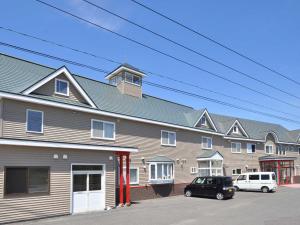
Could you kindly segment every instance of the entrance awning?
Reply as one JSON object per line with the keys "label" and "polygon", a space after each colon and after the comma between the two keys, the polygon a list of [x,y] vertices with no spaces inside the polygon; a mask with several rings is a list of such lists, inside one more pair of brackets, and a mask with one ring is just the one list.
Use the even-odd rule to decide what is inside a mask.
{"label": "entrance awning", "polygon": [[215,160],[223,160],[224,156],[223,158],[222,154],[215,150],[204,150],[202,154],[201,154],[197,157],[197,161]]}
{"label": "entrance awning", "polygon": [[281,156],[273,155],[269,155],[267,156],[259,157],[259,161],[288,161],[295,160],[298,158],[294,157],[289,157]]}

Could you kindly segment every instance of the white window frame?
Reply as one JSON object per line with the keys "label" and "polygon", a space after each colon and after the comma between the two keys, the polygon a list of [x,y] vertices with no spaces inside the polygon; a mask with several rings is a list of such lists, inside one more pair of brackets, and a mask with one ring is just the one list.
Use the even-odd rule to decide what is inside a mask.
{"label": "white window frame", "polygon": [[[149,182],[154,181],[173,181],[175,177],[175,166],[173,162],[153,162],[149,163]],[[162,169],[163,169],[162,173],[163,175],[164,168],[164,164],[172,165],[172,168],[173,170],[171,174],[170,179],[157,179],[157,170],[158,166],[156,165],[161,164],[162,164]],[[151,165],[155,165],[155,177],[153,180],[151,177]]]}
{"label": "white window frame", "polygon": [[[129,72],[125,71],[124,76],[124,81],[127,83],[138,86],[141,86],[142,80],[143,79],[139,76]],[[134,77],[138,77],[140,82],[140,84],[137,84],[133,82],[134,81]],[[128,81],[127,82],[126,75],[130,75],[132,77],[132,81]]]}
{"label": "white window frame", "polygon": [[[212,137],[202,136],[202,144],[201,142],[202,146],[202,149],[212,149],[213,148],[212,145],[213,147]],[[210,139],[211,141],[211,146],[209,147],[204,146],[204,141],[203,140],[205,139]]]}
{"label": "white window frame", "polygon": [[[205,126],[207,126],[207,120],[205,116],[202,116],[200,120],[200,125]],[[204,119],[204,124],[203,122]]]}
{"label": "white window frame", "polygon": [[[131,169],[133,169],[137,170],[137,181],[135,182],[131,182],[130,180],[130,184],[134,185],[138,185],[139,183],[139,168],[137,167],[130,167],[130,171]],[[123,184],[126,184],[126,167],[127,166],[123,167],[123,176],[124,180]],[[130,172],[129,170],[129,175],[130,177]]]}
{"label": "white window frame", "polygon": [[[28,133],[32,133],[43,134],[44,132],[44,112],[39,110],[27,109],[26,110],[26,132]],[[28,121],[29,111],[36,112],[38,112],[42,114],[41,129],[40,133],[39,131],[32,131],[28,130]]]}
{"label": "white window frame", "polygon": [[193,174],[197,174],[198,170],[197,167],[190,167],[190,173]]}
{"label": "white window frame", "polygon": [[[247,143],[246,148],[247,154],[255,154],[256,152],[256,144],[251,143]],[[255,152],[252,152],[252,148],[251,147],[251,152],[248,151],[248,145],[252,145],[250,146],[254,145],[255,147]]]}
{"label": "white window frame", "polygon": [[237,125],[234,125],[233,128],[233,132],[231,133],[238,134],[239,134],[239,129]]}
{"label": "white window frame", "polygon": [[[281,151],[280,146],[277,153],[277,155],[282,156],[286,156],[287,154],[286,155],[287,151],[285,147],[284,147]],[[282,154],[283,153],[285,154]]]}
{"label": "white window frame", "polygon": [[[231,142],[231,153],[237,154],[241,154],[242,152],[242,147],[241,142]],[[236,151],[236,150],[234,152],[233,148],[233,144],[237,145],[235,146],[239,145],[240,149],[239,147],[240,151]],[[236,149],[238,148],[234,148]]]}
{"label": "white window frame", "polygon": [[[59,95],[68,96],[69,96],[69,89],[70,89],[69,85],[70,85],[69,81],[62,79],[55,78],[55,83],[54,88],[55,94]],[[67,94],[63,93],[57,91],[57,83],[58,81],[67,83]]]}
{"label": "white window frame", "polygon": [[[241,175],[243,173],[241,168],[236,168],[232,169],[232,175]],[[237,173],[237,170],[240,170],[241,172],[242,173]],[[235,172],[234,173],[234,171],[235,171]]]}
{"label": "white window frame", "polygon": [[[274,152],[273,145],[267,144],[269,145],[265,145],[265,154],[271,154],[269,155],[274,154]],[[271,147],[272,151],[273,152],[269,153],[267,151],[267,147]]]}
{"label": "white window frame", "polygon": [[[170,146],[175,147],[176,145],[176,138],[177,140],[176,132],[164,130],[161,130],[161,145],[164,146]],[[162,136],[163,133],[164,132],[168,133],[168,144],[163,143],[163,134]],[[170,144],[169,134],[171,134],[169,133],[174,134],[175,138],[175,140],[174,144]]]}
{"label": "white window frame", "polygon": [[[93,139],[108,140],[115,140],[116,136],[116,126],[114,122],[101,120],[95,119],[91,119],[91,138]],[[93,136],[93,128],[94,130],[93,122],[99,122],[103,123],[103,135],[104,133],[104,124],[107,123],[105,124],[109,124],[113,125],[113,138],[101,137],[97,137]]]}

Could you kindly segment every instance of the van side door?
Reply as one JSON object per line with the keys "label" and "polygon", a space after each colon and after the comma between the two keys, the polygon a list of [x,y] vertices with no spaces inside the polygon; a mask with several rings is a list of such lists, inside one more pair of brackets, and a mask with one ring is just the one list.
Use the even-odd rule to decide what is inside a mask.
{"label": "van side door", "polygon": [[249,174],[249,189],[252,190],[259,190],[261,189],[261,185],[260,176],[259,174]]}
{"label": "van side door", "polygon": [[216,195],[217,191],[217,178],[215,177],[210,177],[206,178],[206,181],[204,185],[205,194],[206,196],[210,196],[212,197]]}

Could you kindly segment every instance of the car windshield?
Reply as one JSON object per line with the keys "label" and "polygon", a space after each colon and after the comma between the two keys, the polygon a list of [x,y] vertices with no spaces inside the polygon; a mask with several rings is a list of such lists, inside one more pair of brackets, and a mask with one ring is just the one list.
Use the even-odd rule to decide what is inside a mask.
{"label": "car windshield", "polygon": [[229,186],[233,186],[232,178],[228,177],[224,178],[224,186],[231,187]]}

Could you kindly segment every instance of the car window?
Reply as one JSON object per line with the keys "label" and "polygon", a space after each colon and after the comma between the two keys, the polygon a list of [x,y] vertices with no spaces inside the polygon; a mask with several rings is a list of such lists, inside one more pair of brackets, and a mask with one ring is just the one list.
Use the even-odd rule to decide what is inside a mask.
{"label": "car window", "polygon": [[199,178],[195,180],[195,184],[204,184],[206,179],[207,178],[201,177],[199,177]]}
{"label": "car window", "polygon": [[205,184],[209,184],[208,185],[212,184],[216,184],[216,178],[206,178],[206,180]]}
{"label": "car window", "polygon": [[259,175],[249,175],[249,180],[259,180]]}
{"label": "car window", "polygon": [[276,180],[276,178],[275,174],[272,174],[272,180]]}
{"label": "car window", "polygon": [[228,187],[233,185],[232,180],[232,178],[230,177],[226,177],[224,180],[224,184],[227,188]]}
{"label": "car window", "polygon": [[241,175],[236,179],[240,181],[241,180],[246,180],[247,176],[246,178],[246,175]]}
{"label": "car window", "polygon": [[261,180],[270,180],[270,175],[268,174],[262,174],[261,176]]}

